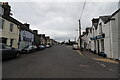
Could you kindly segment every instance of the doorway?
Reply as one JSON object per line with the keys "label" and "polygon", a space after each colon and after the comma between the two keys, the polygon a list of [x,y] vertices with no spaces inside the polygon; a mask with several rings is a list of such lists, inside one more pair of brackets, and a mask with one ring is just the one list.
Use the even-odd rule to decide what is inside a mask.
{"label": "doorway", "polygon": [[97,51],[99,55],[100,53],[100,49],[99,44],[99,40],[97,40]]}

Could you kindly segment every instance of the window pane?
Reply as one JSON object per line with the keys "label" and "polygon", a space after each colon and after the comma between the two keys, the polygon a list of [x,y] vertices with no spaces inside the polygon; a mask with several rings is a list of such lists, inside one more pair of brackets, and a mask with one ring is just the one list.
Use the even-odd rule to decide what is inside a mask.
{"label": "window pane", "polygon": [[6,45],[3,47],[6,49],[10,49],[12,48]]}
{"label": "window pane", "polygon": [[2,44],[0,44],[0,49],[2,49]]}
{"label": "window pane", "polygon": [[5,20],[2,20],[2,29],[3,29],[5,22]]}
{"label": "window pane", "polygon": [[10,42],[10,46],[14,45],[13,44],[13,39],[11,39]]}
{"label": "window pane", "polygon": [[101,42],[101,48],[103,52],[104,50],[104,39],[102,39]]}
{"label": "window pane", "polygon": [[2,19],[0,17],[0,29],[2,29]]}
{"label": "window pane", "polygon": [[12,33],[13,29],[13,25],[14,24],[10,23],[10,30]]}

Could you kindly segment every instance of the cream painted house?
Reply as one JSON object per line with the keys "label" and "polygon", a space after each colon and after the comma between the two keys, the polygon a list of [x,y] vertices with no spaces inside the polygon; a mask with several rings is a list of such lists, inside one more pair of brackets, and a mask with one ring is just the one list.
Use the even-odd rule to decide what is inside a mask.
{"label": "cream painted house", "polygon": [[10,5],[9,7],[8,3],[3,3],[1,7],[2,7],[3,11],[4,9],[3,16],[1,13],[0,18],[0,34],[1,32],[0,37],[0,42],[4,43],[11,46],[15,48],[18,48],[19,40],[19,30],[21,23],[12,17],[10,15]]}
{"label": "cream painted house", "polygon": [[15,48],[18,48],[19,38],[19,28],[20,26],[16,24],[15,23],[8,20],[4,18],[0,17],[0,21],[2,21],[2,28],[0,28],[0,32],[3,34],[0,34],[0,37],[2,41],[2,43],[4,43],[11,46]]}

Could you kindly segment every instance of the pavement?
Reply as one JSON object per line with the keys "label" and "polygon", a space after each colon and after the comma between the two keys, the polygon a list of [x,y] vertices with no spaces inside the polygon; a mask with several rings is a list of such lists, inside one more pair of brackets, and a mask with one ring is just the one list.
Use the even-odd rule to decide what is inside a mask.
{"label": "pavement", "polygon": [[98,61],[88,57],[80,53],[76,50],[73,50],[71,46],[62,45],[58,45],[50,48],[44,49],[46,50],[38,51],[33,53],[27,54],[22,54],[20,58],[17,58],[5,61],[2,64],[2,77],[5,78],[118,78],[118,64],[105,62],[101,61]]}
{"label": "pavement", "polygon": [[100,56],[89,51],[82,51],[80,52],[79,50],[79,54],[80,53],[85,56],[86,56],[95,60],[106,62],[118,64],[119,62],[118,61],[107,58]]}

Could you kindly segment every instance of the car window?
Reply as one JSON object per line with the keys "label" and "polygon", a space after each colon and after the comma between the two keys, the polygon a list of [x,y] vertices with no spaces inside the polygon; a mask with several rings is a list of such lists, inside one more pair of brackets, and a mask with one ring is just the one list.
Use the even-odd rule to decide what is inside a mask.
{"label": "car window", "polygon": [[38,48],[35,46],[33,46],[33,48]]}
{"label": "car window", "polygon": [[32,48],[32,46],[27,47],[30,48]]}
{"label": "car window", "polygon": [[0,48],[1,50],[3,45],[1,44],[0,44]]}
{"label": "car window", "polygon": [[12,49],[10,46],[4,45],[3,49]]}

